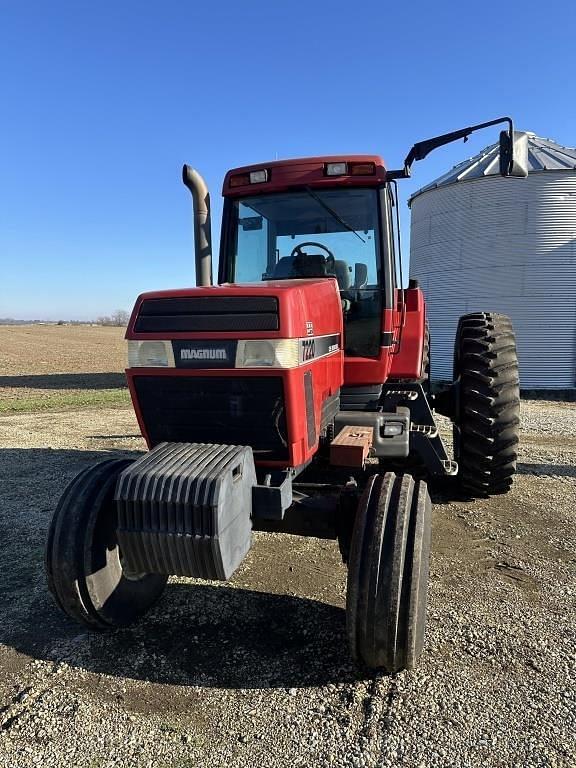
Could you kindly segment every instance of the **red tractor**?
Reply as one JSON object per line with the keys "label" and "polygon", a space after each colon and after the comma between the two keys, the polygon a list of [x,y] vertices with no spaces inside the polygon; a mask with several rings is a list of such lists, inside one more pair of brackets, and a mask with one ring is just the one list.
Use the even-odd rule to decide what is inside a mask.
{"label": "red tractor", "polygon": [[[433,395],[429,385],[430,344],[423,293],[415,281],[402,288],[396,179],[409,176],[411,163],[438,147],[486,126],[508,121],[509,130],[500,133],[501,174],[526,176],[523,144],[507,117],[415,144],[400,171],[387,171],[380,156],[332,156],[265,163],[229,171],[225,178],[218,284],[212,286],[209,197],[200,175],[185,165],[183,178],[194,198],[197,288],[145,293],[138,298],[128,326],[128,384],[139,425],[150,450],[137,459],[111,459],[89,468],[73,480],[61,497],[50,528],[46,555],[49,587],[62,611],[92,629],[108,629],[133,623],[159,599],[169,575],[228,580],[250,549],[252,529],[337,539],[348,570],[347,623],[351,654],[362,665],[392,672],[414,665],[423,647],[432,508],[425,478],[455,478],[468,498],[506,492],[512,486],[518,440],[519,386],[514,334],[509,318],[488,312],[462,316],[456,335],[453,386]],[[435,424],[434,410],[450,417],[454,425],[454,456],[450,457]]]}

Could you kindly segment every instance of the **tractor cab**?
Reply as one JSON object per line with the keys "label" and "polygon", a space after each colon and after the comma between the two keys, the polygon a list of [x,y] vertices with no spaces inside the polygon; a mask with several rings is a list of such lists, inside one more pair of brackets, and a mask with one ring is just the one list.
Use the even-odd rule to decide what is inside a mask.
{"label": "tractor cab", "polygon": [[334,278],[338,284],[344,318],[346,356],[376,358],[380,354],[383,308],[391,308],[393,287],[395,283],[390,210],[391,201],[383,161],[376,155],[284,161],[229,171],[224,182],[225,201],[220,258],[219,282],[240,284],[267,281],[319,278]]}

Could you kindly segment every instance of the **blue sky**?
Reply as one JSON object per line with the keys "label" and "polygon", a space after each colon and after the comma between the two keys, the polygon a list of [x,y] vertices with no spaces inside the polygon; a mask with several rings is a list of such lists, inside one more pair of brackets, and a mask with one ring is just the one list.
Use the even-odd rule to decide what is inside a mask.
{"label": "blue sky", "polygon": [[[572,94],[576,60],[574,3],[563,0],[534,12],[526,2],[347,2],[316,0],[215,2],[123,0],[93,2],[50,0],[0,0],[0,317],[88,319],[130,306],[140,291],[190,285],[194,282],[190,196],[179,180],[183,161],[195,165],[206,178],[212,193],[214,242],[218,243],[221,181],[227,168],[277,158],[345,152],[380,152],[390,167],[398,167],[414,141],[511,113],[519,129],[530,130],[570,146],[576,145],[576,108]],[[488,130],[463,143],[442,148],[414,167],[414,177],[402,186],[403,197],[496,139],[498,130]],[[410,211],[401,206],[406,231]]]}

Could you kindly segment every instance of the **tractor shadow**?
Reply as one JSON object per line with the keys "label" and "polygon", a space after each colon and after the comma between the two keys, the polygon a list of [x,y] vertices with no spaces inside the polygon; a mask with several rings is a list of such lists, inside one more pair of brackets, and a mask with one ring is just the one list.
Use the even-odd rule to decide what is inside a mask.
{"label": "tractor shadow", "polygon": [[549,477],[553,478],[558,477],[565,477],[576,478],[576,466],[572,465],[540,463],[539,464],[531,463],[519,463],[517,469],[518,474]]}
{"label": "tractor shadow", "polygon": [[40,594],[26,617],[10,630],[5,625],[0,632],[0,642],[32,658],[66,664],[95,673],[162,684],[226,688],[261,688],[317,686],[354,679],[358,676],[349,660],[345,632],[345,614],[343,609],[304,598],[259,592],[227,586],[194,583],[190,585],[170,584],[155,609],[136,624],[126,629],[94,633],[84,629],[59,613],[48,594]]}
{"label": "tractor shadow", "polygon": [[[43,562],[46,533],[55,505],[66,484],[82,469],[101,459],[130,455],[124,452],[39,449],[0,449],[0,475],[3,479],[0,521],[0,675],[10,671],[10,648],[30,658],[67,665],[93,673],[163,684],[226,688],[261,688],[317,686],[359,678],[348,656],[344,609],[297,595],[273,594],[244,587],[252,581],[260,587],[263,577],[257,551],[247,573],[240,573],[244,586],[193,581],[168,584],[160,601],[142,620],[126,629],[93,633],[60,614],[47,588]],[[315,570],[311,557],[309,571]]]}
{"label": "tractor shadow", "polygon": [[112,389],[123,389],[127,386],[125,373],[106,372],[104,373],[74,373],[7,376],[0,376],[0,387],[52,390],[89,390]]}

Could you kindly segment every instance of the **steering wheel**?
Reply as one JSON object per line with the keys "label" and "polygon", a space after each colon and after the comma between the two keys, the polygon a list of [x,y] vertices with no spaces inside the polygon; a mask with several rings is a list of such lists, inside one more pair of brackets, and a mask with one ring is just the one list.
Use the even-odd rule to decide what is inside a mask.
{"label": "steering wheel", "polygon": [[327,274],[334,273],[335,267],[335,257],[328,247],[318,242],[308,241],[295,246],[290,254],[290,258],[301,257],[306,257],[307,255],[301,250],[307,246],[312,246],[320,249],[326,252],[327,256],[325,258],[325,265],[328,265],[329,272]]}

